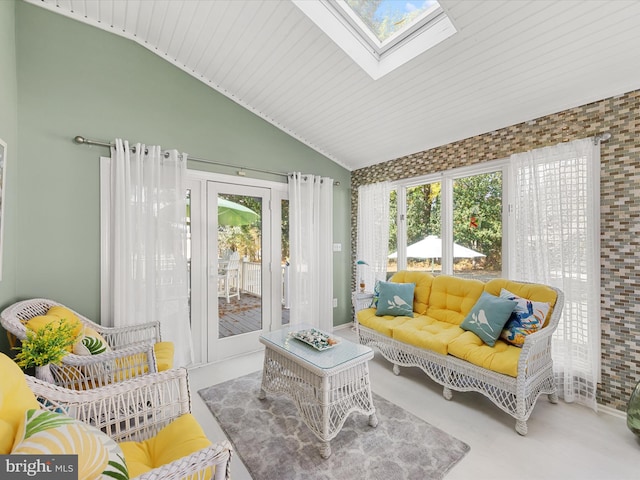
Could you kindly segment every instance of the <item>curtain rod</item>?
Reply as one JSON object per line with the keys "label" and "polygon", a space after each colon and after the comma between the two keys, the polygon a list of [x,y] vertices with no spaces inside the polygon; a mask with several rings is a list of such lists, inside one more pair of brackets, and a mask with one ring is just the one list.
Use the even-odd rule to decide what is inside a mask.
{"label": "curtain rod", "polygon": [[[243,170],[247,170],[275,175],[279,176],[288,177],[288,173],[279,172],[251,167],[242,166],[206,159],[188,156],[188,160],[205,163],[235,168],[239,168],[238,175],[244,176]],[[100,146],[111,148],[114,145],[109,142],[97,141],[88,139],[79,135],[73,139],[76,144],[82,144]],[[335,186],[339,186],[341,182],[337,181],[333,181]]]}

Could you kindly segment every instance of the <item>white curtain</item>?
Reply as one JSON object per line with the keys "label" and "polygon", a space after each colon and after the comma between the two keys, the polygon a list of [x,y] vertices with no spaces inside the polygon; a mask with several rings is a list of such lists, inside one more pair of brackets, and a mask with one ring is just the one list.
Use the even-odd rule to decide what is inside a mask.
{"label": "white curtain", "polygon": [[599,197],[600,147],[590,138],[513,155],[511,159],[513,166],[513,200],[515,221],[511,233],[516,247],[511,249],[510,262],[511,278],[545,283],[561,289],[565,295],[563,314],[552,341],[554,371],[560,395],[565,401],[579,403],[597,410],[596,391],[600,373],[600,265],[599,242]]}
{"label": "white curtain", "polygon": [[376,280],[386,280],[386,274],[388,266],[389,218],[391,183],[386,181],[373,184],[360,186],[358,191],[357,242],[356,262],[366,262],[366,265],[356,265],[356,287],[360,279],[364,280],[366,291],[373,291]]}
{"label": "white curtain", "polygon": [[308,324],[328,332],[333,329],[333,253],[332,249],[333,235],[333,179],[306,174],[292,173],[289,177],[288,187],[289,195],[290,277],[289,285],[290,291],[290,325]]}
{"label": "white curtain", "polygon": [[180,367],[192,363],[192,345],[188,312],[188,294],[186,248],[186,193],[184,181],[187,161],[186,154],[179,155],[177,151],[162,152],[160,147],[137,144],[131,149],[127,141],[116,139],[111,155],[111,206],[109,254],[111,276],[108,300],[114,326],[128,326],[153,321],[160,321],[162,340],[173,341],[175,348],[174,367]]}

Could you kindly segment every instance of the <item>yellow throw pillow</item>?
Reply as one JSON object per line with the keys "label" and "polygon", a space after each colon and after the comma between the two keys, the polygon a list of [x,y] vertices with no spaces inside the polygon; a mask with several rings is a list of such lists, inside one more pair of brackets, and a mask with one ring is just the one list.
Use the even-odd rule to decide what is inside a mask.
{"label": "yellow throw pillow", "polygon": [[[150,470],[183,458],[212,445],[204,433],[201,427],[192,414],[184,414],[165,427],[154,437],[142,442],[124,442],[120,443],[131,477],[136,477]],[[204,478],[210,478],[210,472],[207,473]]]}
{"label": "yellow throw pillow", "polygon": [[11,454],[34,454],[41,455],[78,454],[78,479],[96,479],[111,480],[115,478],[129,478],[124,456],[121,449],[112,439],[96,428],[61,414],[44,410],[29,409],[26,413],[18,431]]}
{"label": "yellow throw pillow", "polygon": [[8,421],[4,419],[0,418],[0,454],[8,454],[11,450],[13,442],[15,435],[15,430],[12,424]]}
{"label": "yellow throw pillow", "polygon": [[[29,329],[37,333],[40,329],[49,324],[53,324],[57,328],[62,318],[66,318],[67,322],[73,325],[73,335],[77,337],[81,335],[83,328],[82,324],[74,314],[74,318],[65,317],[61,317],[54,315],[47,314],[47,315],[36,316],[28,320],[25,325],[27,329]],[[68,350],[71,351],[73,347],[69,347]]]}
{"label": "yellow throw pillow", "polygon": [[61,319],[65,318],[70,322],[76,322],[82,325],[82,323],[78,317],[74,312],[67,308],[62,306],[53,306],[48,310],[47,315],[55,316]]}
{"label": "yellow throw pillow", "polygon": [[11,450],[15,437],[26,410],[31,409],[37,409],[39,405],[33,393],[29,388],[23,372],[17,364],[4,354],[0,352],[0,454],[8,454]]}

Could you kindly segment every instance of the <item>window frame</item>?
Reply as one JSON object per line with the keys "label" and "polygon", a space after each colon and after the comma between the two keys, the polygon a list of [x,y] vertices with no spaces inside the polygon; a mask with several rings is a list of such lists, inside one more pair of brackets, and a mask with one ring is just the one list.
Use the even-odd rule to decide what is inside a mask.
{"label": "window frame", "polygon": [[511,207],[510,200],[510,194],[511,168],[509,158],[504,158],[470,166],[458,167],[441,172],[403,179],[392,182],[391,188],[396,190],[397,206],[397,271],[407,269],[406,249],[407,245],[406,210],[406,189],[430,183],[441,182],[441,204],[442,274],[454,276],[453,265],[453,185],[455,180],[467,177],[499,171],[502,173],[502,277],[506,278],[509,268],[509,238],[510,224],[509,219]]}

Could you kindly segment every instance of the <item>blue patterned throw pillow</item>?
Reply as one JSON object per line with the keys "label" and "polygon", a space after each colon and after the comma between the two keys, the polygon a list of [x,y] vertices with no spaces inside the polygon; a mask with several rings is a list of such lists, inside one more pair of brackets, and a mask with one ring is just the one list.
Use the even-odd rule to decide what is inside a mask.
{"label": "blue patterned throw pillow", "polygon": [[522,347],[526,336],[540,330],[543,326],[546,318],[550,309],[550,304],[543,302],[535,302],[518,296],[503,288],[500,293],[500,297],[515,301],[517,305],[511,314],[501,333],[500,337],[507,342],[518,347]]}
{"label": "blue patterned throw pillow", "polygon": [[497,339],[500,335],[503,328],[517,304],[515,301],[510,300],[494,296],[484,291],[479,299],[459,327],[472,332],[482,339],[484,343],[490,346],[494,346]]}
{"label": "blue patterned throw pillow", "polygon": [[379,296],[377,306],[376,315],[380,316],[384,315],[413,317],[413,303],[415,284],[411,283],[379,282],[376,286],[379,290]]}
{"label": "blue patterned throw pillow", "polygon": [[370,308],[377,308],[377,306],[380,294],[379,286],[381,282],[377,280],[374,287],[372,302],[370,306]]}

